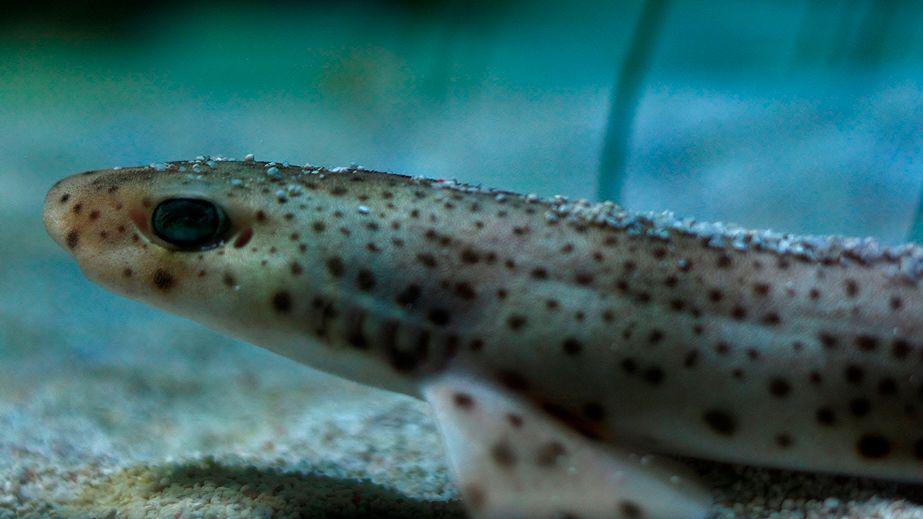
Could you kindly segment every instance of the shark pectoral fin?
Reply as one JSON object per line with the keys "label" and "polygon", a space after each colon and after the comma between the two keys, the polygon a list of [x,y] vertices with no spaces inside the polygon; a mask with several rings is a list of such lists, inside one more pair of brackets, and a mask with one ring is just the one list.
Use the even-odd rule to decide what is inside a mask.
{"label": "shark pectoral fin", "polygon": [[679,475],[670,468],[622,449],[588,439],[513,395],[476,379],[457,375],[446,375],[426,385],[422,393],[433,408],[444,439],[453,477],[469,509],[475,517],[507,518],[572,517],[681,518],[703,517],[711,501],[710,496],[689,477]]}

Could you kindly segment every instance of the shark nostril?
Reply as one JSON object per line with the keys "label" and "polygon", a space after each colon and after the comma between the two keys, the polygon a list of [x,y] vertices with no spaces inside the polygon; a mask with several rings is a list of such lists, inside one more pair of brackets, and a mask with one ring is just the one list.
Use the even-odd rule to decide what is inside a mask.
{"label": "shark nostril", "polygon": [[67,246],[71,249],[75,249],[79,243],[79,234],[76,230],[72,230],[67,233],[66,238],[66,242]]}

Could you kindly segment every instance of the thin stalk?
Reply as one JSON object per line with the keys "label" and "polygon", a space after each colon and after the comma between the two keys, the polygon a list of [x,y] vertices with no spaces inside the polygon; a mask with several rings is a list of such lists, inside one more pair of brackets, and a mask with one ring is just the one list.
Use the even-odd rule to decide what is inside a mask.
{"label": "thin stalk", "polygon": [[670,0],[647,0],[638,19],[627,53],[621,64],[616,83],[610,98],[610,109],[601,157],[597,189],[598,199],[619,201],[623,187],[632,125],[637,107],[640,90],[653,53],[653,49],[661,31]]}

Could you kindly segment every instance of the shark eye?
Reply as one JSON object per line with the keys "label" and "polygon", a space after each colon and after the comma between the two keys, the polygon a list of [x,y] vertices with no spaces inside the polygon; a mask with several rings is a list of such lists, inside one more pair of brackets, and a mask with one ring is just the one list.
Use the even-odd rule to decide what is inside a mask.
{"label": "shark eye", "polygon": [[229,230],[229,220],[225,212],[218,206],[206,200],[189,198],[175,198],[163,201],[153,210],[151,226],[157,237],[181,250],[197,251],[212,248],[220,244]]}

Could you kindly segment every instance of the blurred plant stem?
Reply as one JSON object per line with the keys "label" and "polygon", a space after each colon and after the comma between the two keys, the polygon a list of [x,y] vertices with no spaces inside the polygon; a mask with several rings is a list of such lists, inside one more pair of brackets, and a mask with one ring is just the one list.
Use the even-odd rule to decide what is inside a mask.
{"label": "blurred plant stem", "polygon": [[923,187],[922,185],[918,197],[917,206],[913,218],[910,230],[907,237],[908,241],[914,242],[919,244],[923,244]]}
{"label": "blurred plant stem", "polygon": [[662,27],[670,0],[646,0],[639,17],[610,98],[610,109],[601,157],[597,189],[597,195],[600,200],[619,201],[626,173],[625,169],[633,121],[637,106],[640,90],[652,56],[653,50]]}

